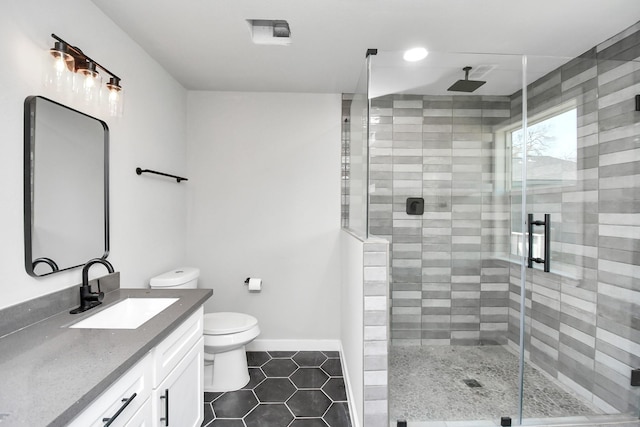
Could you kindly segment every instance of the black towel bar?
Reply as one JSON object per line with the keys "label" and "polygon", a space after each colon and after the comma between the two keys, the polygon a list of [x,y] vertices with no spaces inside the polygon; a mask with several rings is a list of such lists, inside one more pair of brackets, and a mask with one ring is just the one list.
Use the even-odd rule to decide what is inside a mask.
{"label": "black towel bar", "polygon": [[152,170],[148,169],[142,169],[138,167],[137,169],[136,167],[136,173],[137,175],[141,175],[143,173],[150,173],[168,177],[175,178],[178,183],[182,181],[188,181],[188,178],[181,177]]}

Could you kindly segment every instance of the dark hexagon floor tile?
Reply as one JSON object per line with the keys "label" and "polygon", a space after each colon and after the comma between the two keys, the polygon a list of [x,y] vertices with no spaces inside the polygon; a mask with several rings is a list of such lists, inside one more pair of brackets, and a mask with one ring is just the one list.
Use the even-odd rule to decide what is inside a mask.
{"label": "dark hexagon floor tile", "polygon": [[332,358],[339,358],[340,356],[338,351],[323,351],[323,352],[327,357]]}
{"label": "dark hexagon floor tile", "polygon": [[244,422],[240,419],[216,419],[210,424],[206,427],[244,427]]}
{"label": "dark hexagon floor tile", "polygon": [[323,417],[329,426],[334,427],[350,427],[351,425],[349,414],[348,404],[345,402],[336,402],[338,403],[333,403],[329,409]]}
{"label": "dark hexagon floor tile", "polygon": [[295,352],[297,351],[269,351],[269,354],[274,358],[290,358],[297,353]]}
{"label": "dark hexagon floor tile", "polygon": [[301,367],[317,367],[321,366],[324,361],[327,360],[327,356],[323,353],[318,351],[299,351],[292,359]]}
{"label": "dark hexagon floor tile", "polygon": [[300,368],[294,373],[290,377],[291,381],[299,388],[320,388],[326,382],[329,377],[324,371],[319,368]]}
{"label": "dark hexagon floor tile", "polygon": [[321,391],[317,390],[298,390],[286,403],[296,417],[320,417],[324,414],[331,403],[330,399]]}
{"label": "dark hexagon floor tile", "polygon": [[272,359],[262,366],[263,371],[267,377],[287,377],[293,373],[298,367],[292,360],[288,359]]}
{"label": "dark hexagon floor tile", "polygon": [[342,377],[337,378],[331,378],[321,389],[334,401],[347,401],[347,397],[346,392],[344,380]]}
{"label": "dark hexagon floor tile", "polygon": [[216,418],[241,418],[251,411],[258,403],[258,402],[254,394],[251,390],[238,390],[240,391],[227,392],[225,393],[212,403],[213,408]]}
{"label": "dark hexagon floor tile", "polygon": [[270,402],[284,402],[296,391],[296,387],[291,382],[288,378],[268,378],[255,388],[254,392],[261,403]]}
{"label": "dark hexagon floor tile", "polygon": [[204,417],[203,424],[201,425],[205,425],[214,419],[214,415],[212,407],[210,403],[209,403],[204,402]]}
{"label": "dark hexagon floor tile", "polygon": [[324,362],[321,366],[321,368],[331,376],[342,376],[343,374],[340,361],[339,359],[328,359],[328,360]]}
{"label": "dark hexagon floor tile", "polygon": [[307,418],[305,419],[298,419],[294,420],[292,424],[291,423],[289,427],[327,427],[327,425],[323,419],[321,418]]}
{"label": "dark hexagon floor tile", "polygon": [[252,389],[254,388],[263,381],[266,377],[260,368],[248,368],[250,378],[249,382],[241,389]]}
{"label": "dark hexagon floor tile", "polygon": [[284,404],[261,404],[243,419],[247,427],[265,427],[288,426],[294,418],[291,413]]}
{"label": "dark hexagon floor tile", "polygon": [[259,367],[261,366],[271,359],[268,352],[246,352],[247,361],[248,367]]}
{"label": "dark hexagon floor tile", "polygon": [[204,395],[204,401],[205,403],[209,403],[213,401],[219,397],[224,393],[221,392],[205,392]]}

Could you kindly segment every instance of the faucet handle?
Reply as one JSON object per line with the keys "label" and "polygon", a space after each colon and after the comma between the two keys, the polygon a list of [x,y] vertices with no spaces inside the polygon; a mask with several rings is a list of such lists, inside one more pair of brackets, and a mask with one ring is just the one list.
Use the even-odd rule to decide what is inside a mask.
{"label": "faucet handle", "polygon": [[98,279],[95,281],[97,282],[98,292],[93,294],[96,296],[97,300],[101,302],[104,298],[104,292],[101,291],[100,284],[100,280]]}

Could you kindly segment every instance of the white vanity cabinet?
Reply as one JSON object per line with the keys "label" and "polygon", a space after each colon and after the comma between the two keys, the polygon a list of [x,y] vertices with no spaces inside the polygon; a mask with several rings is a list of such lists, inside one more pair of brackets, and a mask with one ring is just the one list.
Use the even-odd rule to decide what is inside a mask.
{"label": "white vanity cabinet", "polygon": [[202,306],[173,332],[130,369],[104,392],[69,424],[70,427],[199,427],[203,420],[203,364],[204,350],[203,327],[203,308]]}

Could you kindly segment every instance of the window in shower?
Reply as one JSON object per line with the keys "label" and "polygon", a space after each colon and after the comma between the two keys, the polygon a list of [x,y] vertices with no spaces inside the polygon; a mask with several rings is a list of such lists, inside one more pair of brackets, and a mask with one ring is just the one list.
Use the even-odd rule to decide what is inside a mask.
{"label": "window in shower", "polygon": [[527,127],[526,145],[524,142],[524,133],[521,127],[510,132],[509,139],[511,147],[512,183],[512,188],[522,188],[522,161],[523,149],[525,145],[527,152],[527,185],[532,188],[539,187],[563,187],[569,185],[575,185],[577,168],[577,108],[571,109],[550,115],[548,113],[534,121]]}
{"label": "window in shower", "polygon": [[[523,150],[527,149],[527,185],[530,202],[547,204],[546,212],[561,212],[561,193],[575,189],[577,181],[577,150],[578,146],[577,129],[577,107],[572,103],[554,108],[529,118],[526,143],[522,126],[505,129],[503,136],[505,148],[499,155],[503,157],[497,164],[505,164],[505,187],[509,189],[513,198],[522,197],[522,178]],[[511,255],[519,257],[525,248],[524,241],[525,236],[521,227],[520,203],[512,203],[511,240]],[[533,258],[543,258],[543,234],[536,232],[533,236]]]}

